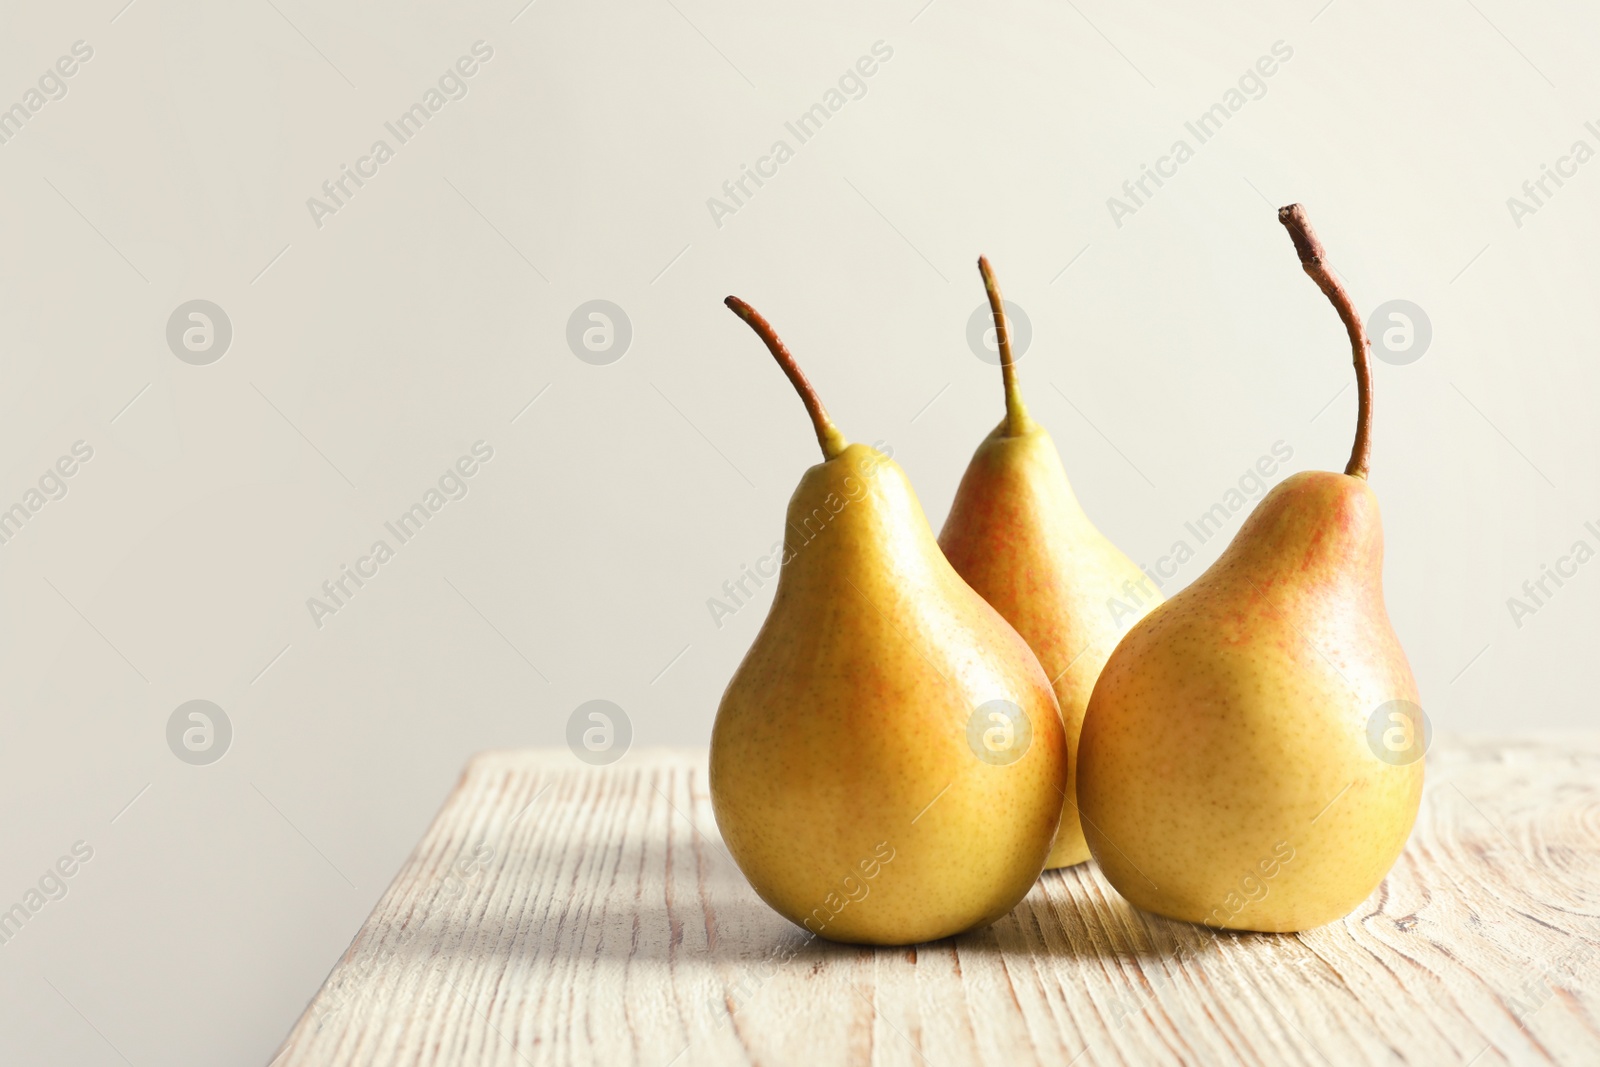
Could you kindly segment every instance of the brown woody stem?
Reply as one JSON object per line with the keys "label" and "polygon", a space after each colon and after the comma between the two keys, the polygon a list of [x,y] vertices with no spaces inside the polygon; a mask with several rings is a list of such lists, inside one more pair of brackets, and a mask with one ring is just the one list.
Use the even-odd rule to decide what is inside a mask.
{"label": "brown woody stem", "polygon": [[1371,447],[1372,399],[1372,378],[1369,345],[1364,324],[1357,313],[1350,295],[1326,263],[1323,246],[1313,231],[1301,204],[1292,204],[1279,209],[1278,218],[1288,231],[1304,269],[1333,304],[1345,326],[1351,342],[1358,389],[1358,412],[1356,434],[1345,474],[1365,479],[1368,475]]}
{"label": "brown woody stem", "polygon": [[745,301],[730,295],[724,301],[725,305],[749,325],[762,340],[799,394],[812,421],[819,444],[826,460],[833,460],[848,447],[848,442],[831,420],[818,395],[770,323]]}
{"label": "brown woody stem", "polygon": [[1007,414],[1006,436],[1021,436],[1033,425],[1021,398],[1015,370],[1015,363],[1003,298],[991,266],[985,256],[980,256],[978,263],[994,322],[1002,372]]}

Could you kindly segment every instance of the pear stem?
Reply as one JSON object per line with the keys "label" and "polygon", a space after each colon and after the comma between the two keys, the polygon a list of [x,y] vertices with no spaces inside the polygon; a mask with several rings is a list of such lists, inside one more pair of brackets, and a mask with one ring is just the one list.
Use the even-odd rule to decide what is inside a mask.
{"label": "pear stem", "polygon": [[741,318],[763,341],[800,396],[810,417],[825,460],[832,460],[844,452],[849,443],[831,420],[818,395],[770,323],[745,301],[730,295],[724,301],[725,305]]}
{"label": "pear stem", "polygon": [[1007,415],[1006,436],[1020,436],[1029,430],[1032,424],[1022,400],[1016,377],[1015,364],[1003,298],[991,266],[986,257],[980,255],[978,265],[994,320],[1005,394]]}
{"label": "pear stem", "polygon": [[1345,326],[1351,342],[1358,389],[1358,410],[1356,436],[1344,474],[1364,479],[1368,476],[1371,447],[1372,397],[1372,377],[1369,344],[1364,323],[1357,313],[1350,295],[1325,262],[1324,248],[1312,229],[1303,207],[1297,203],[1279,209],[1278,218],[1288,231],[1304,269],[1333,304]]}

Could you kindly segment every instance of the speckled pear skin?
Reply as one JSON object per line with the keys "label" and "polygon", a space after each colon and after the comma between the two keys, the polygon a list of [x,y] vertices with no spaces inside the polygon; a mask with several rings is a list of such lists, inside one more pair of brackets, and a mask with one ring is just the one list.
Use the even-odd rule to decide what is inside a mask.
{"label": "speckled pear skin", "polygon": [[1102,672],[1088,707],[1080,740],[1077,787],[1090,849],[1114,888],[1140,908],[1176,919],[1233,929],[1284,932],[1316,927],[1348,915],[1378,886],[1404,846],[1416,816],[1423,784],[1423,761],[1399,765],[1377,758],[1367,740],[1368,717],[1385,701],[1419,701],[1414,677],[1387,617],[1382,594],[1382,538],[1377,499],[1364,479],[1330,472],[1300,472],[1267,494],[1211,569],[1128,631]]}
{"label": "speckled pear skin", "polygon": [[[1045,867],[1058,868],[1084,862],[1090,855],[1077,812],[1075,785],[1078,739],[1085,709],[1100,672],[1126,628],[1162,600],[1152,581],[1093,525],[1076,500],[1052,438],[1034,422],[1021,434],[1009,436],[1005,418],[979,445],[964,475],[938,541],[955,570],[1018,631],[1038,657],[1053,687],[1062,715],[1069,750],[1068,783],[1060,831]],[[1114,600],[1125,606],[1114,613],[1108,605]]]}
{"label": "speckled pear skin", "polygon": [[[1017,905],[1037,878],[1054,842],[1067,780],[1067,747],[1056,702],[1039,662],[1019,635],[953,571],[940,550],[900,466],[865,445],[850,445],[839,456],[807,470],[788,507],[784,559],[771,611],[723,696],[711,738],[710,779],[713,810],[729,851],[760,897],[788,919],[827,939],[895,946],[933,940],[991,923]],[[1022,757],[1004,766],[980,761],[967,740],[968,723],[977,707],[998,698],[1021,706],[1031,725],[1032,739]]]}

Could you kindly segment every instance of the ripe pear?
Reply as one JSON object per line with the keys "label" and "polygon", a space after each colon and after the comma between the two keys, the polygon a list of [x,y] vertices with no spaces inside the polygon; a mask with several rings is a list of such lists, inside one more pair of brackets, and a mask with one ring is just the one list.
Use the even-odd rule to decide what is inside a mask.
{"label": "ripe pear", "polygon": [[1279,211],[1305,269],[1337,308],[1352,343],[1359,397],[1357,438],[1344,474],[1308,470],[1288,477],[1264,497],[1215,564],[1129,631],[1102,672],[1088,707],[1080,742],[1077,787],[1090,847],[1107,878],[1133,905],[1165,916],[1230,929],[1283,932],[1312,928],[1348,915],[1379,885],[1408,839],[1421,797],[1426,733],[1415,680],[1384,608],[1382,536],[1377,500],[1367,480],[1370,451],[1371,369],[1364,326],[1347,293],[1331,272],[1299,204]]}
{"label": "ripe pear", "polygon": [[1068,744],[1068,784],[1060,829],[1046,868],[1066,867],[1088,860],[1090,852],[1080,824],[1075,789],[1078,738],[1085,710],[1098,675],[1125,630],[1162,599],[1151,580],[1095,527],[1079,505],[1050,434],[1029,417],[1020,394],[1002,296],[987,259],[980,257],[979,267],[994,316],[1007,414],[977,449],[963,477],[938,541],[950,563],[1026,640],[1050,678],[1061,711]]}
{"label": "ripe pear", "polygon": [[806,471],[789,503],[781,567],[770,612],[721,699],[710,744],[710,787],[713,810],[730,853],[759,896],[787,919],[833,941],[889,945],[934,940],[990,923],[1014,908],[1039,876],[1056,835],[1067,777],[1066,742],[1049,680],[1022,638],[956,574],[940,551],[906,475],[888,456],[868,446],[847,443],[771,326],[746,304],[730,296],[726,303],[759,334],[796,388],[812,420],[825,460]]}

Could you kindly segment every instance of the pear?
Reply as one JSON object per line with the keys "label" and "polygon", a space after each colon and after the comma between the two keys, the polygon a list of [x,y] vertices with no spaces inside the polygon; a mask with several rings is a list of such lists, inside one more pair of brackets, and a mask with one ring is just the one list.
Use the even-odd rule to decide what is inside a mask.
{"label": "pear", "polygon": [[1087,860],[1090,854],[1077,811],[1075,785],[1078,738],[1084,713],[1098,675],[1125,630],[1163,599],[1147,576],[1095,527],[1078,504],[1051,436],[1029,417],[1020,395],[1003,299],[986,257],[977,261],[995,320],[1007,414],[978,447],[963,477],[938,541],[950,563],[1026,640],[1050,678],[1062,715],[1068,743],[1068,785],[1059,833],[1046,868],[1067,867]]}
{"label": "pear", "polygon": [[1324,262],[1324,252],[1298,204],[1279,211],[1306,271],[1335,305],[1351,340],[1358,387],[1358,429],[1344,474],[1309,470],[1289,476],[1262,499],[1222,555],[1205,573],[1129,630],[1105,667],[1092,694],[1080,740],[1077,789],[1091,850],[1111,884],[1134,905],[1161,915],[1227,929],[1285,932],[1316,927],[1348,915],[1379,885],[1407,841],[1421,798],[1426,731],[1415,681],[1384,608],[1382,535],[1377,500],[1367,481],[1371,422],[1371,370],[1365,330],[1349,296]]}
{"label": "pear", "polygon": [[841,942],[900,945],[945,937],[995,921],[1021,901],[1043,868],[1058,827],[1067,774],[1067,744],[1050,682],[1024,640],[950,568],[902,469],[881,451],[846,441],[772,327],[747,304],[731,296],[725,302],[758,333],[795,387],[811,418],[825,460],[805,471],[788,507],[781,567],[770,612],[722,697],[712,734],[709,766],[712,807],[728,850],[758,895],[784,917],[821,937]]}

